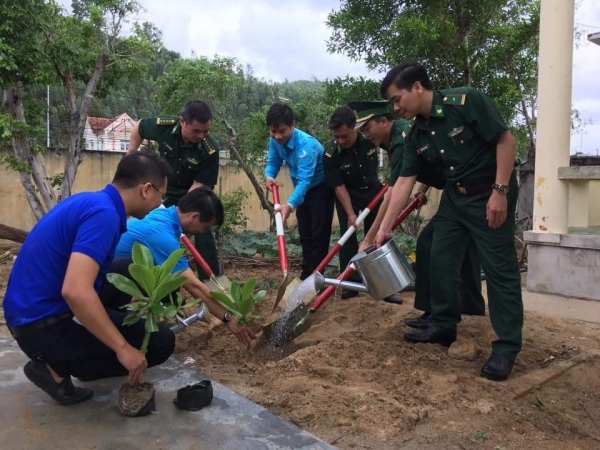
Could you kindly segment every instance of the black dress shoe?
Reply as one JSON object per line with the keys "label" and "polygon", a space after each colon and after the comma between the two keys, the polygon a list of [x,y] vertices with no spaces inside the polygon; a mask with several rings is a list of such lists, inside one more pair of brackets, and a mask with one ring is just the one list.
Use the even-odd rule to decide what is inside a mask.
{"label": "black dress shoe", "polygon": [[508,378],[513,368],[514,362],[508,358],[492,353],[491,355],[483,366],[480,374],[481,376],[494,381],[503,381]]}
{"label": "black dress shoe", "polygon": [[343,289],[341,295],[341,299],[347,299],[352,298],[358,296],[359,293],[356,291],[351,290],[347,289]]}
{"label": "black dress shoe", "polygon": [[37,386],[62,405],[71,405],[83,402],[90,399],[93,395],[93,390],[82,388],[74,386],[70,377],[66,377],[59,383],[55,381],[45,363],[38,361],[29,361],[24,368],[24,372],[28,379]]}
{"label": "black dress shoe", "polygon": [[443,346],[448,347],[456,340],[456,336],[447,334],[440,331],[433,325],[426,330],[422,333],[406,333],[404,337],[406,341],[414,343],[426,343],[439,344]]}
{"label": "black dress shoe", "polygon": [[389,303],[396,304],[400,305],[403,304],[403,300],[393,295],[391,295],[389,296],[384,298],[383,301]]}
{"label": "black dress shoe", "polygon": [[433,321],[432,316],[426,312],[417,318],[405,319],[404,323],[408,326],[412,328],[424,330],[428,329],[432,324],[433,326]]}

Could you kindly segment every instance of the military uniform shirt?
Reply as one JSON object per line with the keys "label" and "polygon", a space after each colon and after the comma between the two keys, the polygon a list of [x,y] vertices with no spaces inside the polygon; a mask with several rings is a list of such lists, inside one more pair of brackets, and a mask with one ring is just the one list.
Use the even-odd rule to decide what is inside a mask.
{"label": "military uniform shirt", "polygon": [[363,134],[359,133],[357,139],[352,148],[343,149],[333,141],[327,144],[325,151],[325,157],[323,161],[325,173],[325,184],[332,188],[345,185],[347,189],[354,190],[367,190],[373,186],[380,184],[378,178],[378,150]]}
{"label": "military uniform shirt", "polygon": [[213,189],[217,182],[219,166],[219,149],[217,144],[210,135],[198,143],[185,143],[182,137],[179,116],[161,116],[141,119],[139,123],[139,133],[141,138],[157,142],[159,146],[159,154],[173,167],[173,174],[168,178],[167,198],[177,200],[187,193],[194,181],[201,183]]}
{"label": "military uniform shirt", "polygon": [[485,93],[472,88],[464,87],[434,92],[431,112],[428,118],[418,116],[411,120],[409,127],[405,132],[405,152],[399,176],[406,177],[418,175],[424,163],[440,166],[447,181],[460,183],[465,185],[496,177],[496,143],[508,127],[494,103]]}
{"label": "military uniform shirt", "polygon": [[[391,168],[389,183],[390,187],[394,185],[398,178],[402,168],[405,148],[404,143],[404,137],[409,126],[409,122],[404,120],[395,120],[392,126],[391,139],[392,145]],[[422,183],[440,190],[444,188],[446,181],[444,177],[442,166],[437,166],[422,162],[417,176],[417,180]]]}

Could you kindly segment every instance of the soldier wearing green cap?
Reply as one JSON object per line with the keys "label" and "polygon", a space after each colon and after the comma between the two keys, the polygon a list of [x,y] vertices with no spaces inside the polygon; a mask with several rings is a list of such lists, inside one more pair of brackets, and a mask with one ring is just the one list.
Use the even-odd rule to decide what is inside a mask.
{"label": "soldier wearing green cap", "polygon": [[[410,122],[402,119],[391,120],[391,111],[389,102],[385,101],[351,102],[351,105],[358,114],[357,128],[362,130],[374,144],[387,150],[390,156],[392,168],[389,183],[391,188],[398,178],[404,155],[404,136]],[[429,267],[431,246],[433,235],[433,222],[431,221],[418,236],[416,249],[415,274],[415,309],[424,312],[419,318],[405,320],[407,325],[417,329],[427,329],[431,322],[431,279]],[[461,313],[468,315],[485,315],[485,304],[481,291],[480,263],[475,246],[471,243],[463,261],[459,279],[459,297],[461,301]],[[429,186],[442,190],[446,182],[442,171],[434,167],[425,167],[419,173],[417,179],[423,186],[418,190],[425,190]],[[372,244],[378,229],[387,209],[389,194],[383,203],[372,226],[368,231],[360,247],[362,249]]]}
{"label": "soldier wearing green cap", "polygon": [[[358,114],[349,106],[337,108],[332,115],[328,124],[334,138],[325,147],[325,157],[323,161],[325,173],[325,183],[335,191],[336,197],[336,206],[341,236],[345,233],[348,228],[356,223],[358,214],[365,208],[382,187],[378,177],[378,149],[363,135],[355,129]],[[354,233],[340,250],[339,256],[341,272],[347,267],[351,259],[358,251],[358,240]],[[370,229],[378,210],[378,204],[365,219],[364,225],[366,232]],[[358,292],[345,289],[341,295],[342,299],[346,299],[356,296]],[[361,282],[359,274],[353,274],[351,281]],[[385,301],[394,301],[394,298],[389,298]]]}
{"label": "soldier wearing green cap", "polygon": [[[200,186],[206,186],[213,189],[217,182],[219,167],[219,148],[216,142],[209,134],[212,121],[212,111],[206,102],[199,100],[194,100],[186,103],[180,116],[164,116],[145,118],[137,122],[131,135],[128,153],[136,152],[145,139],[158,143],[158,151],[163,158],[167,160],[173,169],[173,174],[169,177],[166,196],[163,202],[165,208],[174,205],[188,192]],[[206,260],[215,274],[220,274],[215,242],[212,232],[209,228],[204,233],[196,234],[194,239],[196,247]],[[204,274],[207,279],[209,274]],[[201,276],[202,271],[198,268]]]}
{"label": "soldier wearing green cap", "polygon": [[405,149],[401,170],[390,197],[389,206],[374,242],[379,245],[389,237],[394,218],[407,203],[417,177],[425,163],[441,168],[447,181],[434,222],[430,270],[437,282],[431,283],[432,325],[422,333],[409,333],[404,336],[407,341],[418,343],[436,343],[448,346],[456,339],[457,326],[460,321],[460,306],[456,291],[456,280],[469,235],[474,239],[487,280],[489,311],[492,325],[498,337],[492,344],[492,353],[481,369],[481,375],[492,380],[499,381],[508,379],[522,344],[523,308],[520,277],[514,240],[516,203],[518,196],[518,186],[514,170],[516,141],[493,101],[481,91],[467,87],[437,91],[433,88],[426,69],[417,62],[400,64],[388,72],[381,85],[381,95],[391,101],[397,114],[405,118],[411,118],[409,127],[405,132]]}

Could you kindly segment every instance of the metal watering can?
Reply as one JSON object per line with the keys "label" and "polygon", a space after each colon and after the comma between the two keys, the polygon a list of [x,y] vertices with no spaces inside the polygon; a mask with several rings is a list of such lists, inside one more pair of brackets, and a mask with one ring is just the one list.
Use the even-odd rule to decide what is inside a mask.
{"label": "metal watering can", "polygon": [[326,278],[320,273],[315,273],[315,290],[318,291],[325,286],[331,286],[368,293],[375,299],[380,300],[403,290],[414,281],[415,275],[407,259],[399,250],[393,240],[389,239],[385,244],[378,248],[371,246],[354,256],[350,262],[354,264],[362,279],[364,284],[346,281],[342,281],[332,278]]}
{"label": "metal watering can", "polygon": [[[314,283],[315,293],[325,286],[333,286],[368,293],[376,299],[382,299],[403,290],[414,281],[415,275],[406,257],[401,254],[393,240],[389,239],[379,248],[372,246],[359,253],[350,261],[359,273],[364,284],[339,280],[331,278],[326,278],[319,272],[314,273],[303,283]],[[277,347],[293,340],[310,327],[310,317],[318,307],[301,303],[290,312],[284,315],[274,322],[262,329],[269,343]]]}
{"label": "metal watering can", "polygon": [[198,321],[201,321],[205,323],[210,323],[210,314],[207,307],[204,303],[200,303],[199,308],[194,314],[184,319],[176,315],[178,323],[172,326],[170,330],[177,334],[189,326],[193,324]]}

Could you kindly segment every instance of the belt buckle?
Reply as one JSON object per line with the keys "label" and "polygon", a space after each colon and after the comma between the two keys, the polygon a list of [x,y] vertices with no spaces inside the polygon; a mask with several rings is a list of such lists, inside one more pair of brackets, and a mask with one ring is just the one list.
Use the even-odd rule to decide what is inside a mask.
{"label": "belt buckle", "polygon": [[457,188],[458,192],[464,195],[468,194],[467,193],[467,189],[459,184],[457,182]]}

